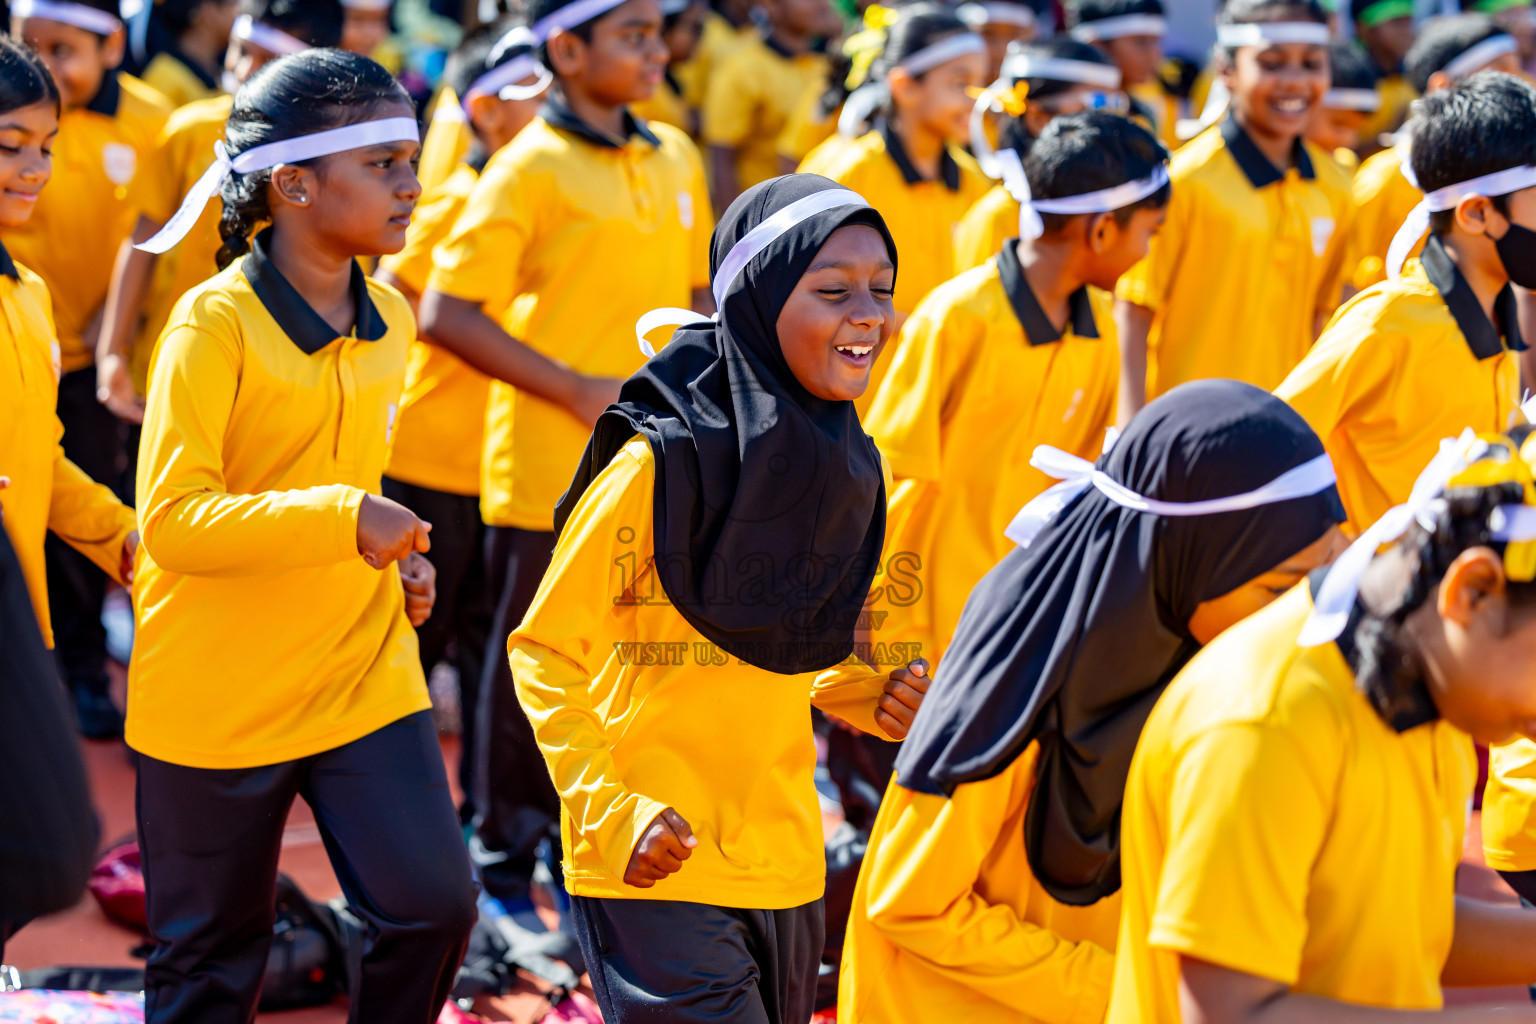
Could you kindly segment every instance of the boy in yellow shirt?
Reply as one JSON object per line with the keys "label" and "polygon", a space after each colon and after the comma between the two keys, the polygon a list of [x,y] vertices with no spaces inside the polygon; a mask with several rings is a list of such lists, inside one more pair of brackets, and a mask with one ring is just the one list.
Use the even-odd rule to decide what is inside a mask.
{"label": "boy in yellow shirt", "polygon": [[705,253],[712,220],[698,152],[683,131],[635,119],[627,105],[648,96],[661,79],[668,53],[660,38],[662,18],[657,0],[622,0],[606,7],[590,0],[541,0],[528,12],[554,82],[539,118],[489,160],[446,241],[437,247],[420,310],[422,329],[434,342],[493,379],[487,402],[480,493],[481,515],[488,529],[486,570],[495,609],[481,689],[480,765],[487,768],[476,795],[475,851],[488,894],[511,904],[527,900],[537,846],[553,832],[560,806],[541,763],[501,647],[531,601],[554,548],[554,510],[598,416],[644,359],[632,334],[635,319],[656,306],[707,302]]}
{"label": "boy in yellow shirt", "polygon": [[[1352,185],[1356,211],[1350,234],[1352,285],[1361,290],[1386,279],[1385,261],[1391,241],[1410,212],[1423,199],[1423,193],[1403,174],[1407,141],[1369,157],[1361,165]],[[1428,96],[1485,69],[1519,74],[1518,44],[1515,38],[1483,14],[1467,14],[1435,20],[1426,25],[1404,62],[1408,78],[1420,94]],[[1409,255],[1417,255],[1423,240],[1417,240]]]}
{"label": "boy in yellow shirt", "polygon": [[829,24],[835,20],[827,0],[766,0],[770,26],[763,35],[728,54],[711,73],[702,111],[702,140],[708,148],[715,208],[722,211],[742,190],[778,174],[777,140],[805,91],[825,78],[828,57],[815,48],[816,41],[829,33]]}
{"label": "boy in yellow shirt", "polygon": [[1104,52],[1121,71],[1123,88],[1130,98],[1133,116],[1139,118],[1172,151],[1179,143],[1175,130],[1180,115],[1177,100],[1164,88],[1158,73],[1164,57],[1163,42],[1167,27],[1163,4],[1158,0],[1079,0],[1069,7],[1073,19],[1072,38],[1094,45]]}
{"label": "boy in yellow shirt", "polygon": [[1226,119],[1176,151],[1172,163],[1174,195],[1166,223],[1145,260],[1119,280],[1116,313],[1122,352],[1122,381],[1118,415],[1125,420],[1152,398],[1194,378],[1227,377],[1272,390],[1307,352],[1341,298],[1346,238],[1351,216],[1348,175],[1302,136],[1328,87],[1327,16],[1315,0],[1231,0],[1222,12],[1217,60],[1232,103]]}
{"label": "boy in yellow shirt", "polygon": [[863,421],[889,462],[896,484],[888,503],[888,545],[908,558],[921,585],[909,596],[895,593],[874,607],[883,620],[872,636],[877,642],[913,644],[930,664],[938,668],[967,597],[978,580],[1015,545],[1003,532],[1020,508],[1048,486],[1048,477],[1028,463],[1036,445],[1050,444],[1082,457],[1097,457],[1114,418],[1119,354],[1113,338],[1109,295],[1118,276],[1141,258],[1169,203],[1165,150],[1143,128],[1117,114],[1085,113],[1056,119],[1043,133],[1022,165],[1034,202],[1023,216],[1029,230],[981,266],[958,276],[929,294],[901,332],[880,391]]}
{"label": "boy in yellow shirt", "polygon": [[[43,13],[24,1],[11,6],[11,33],[39,53],[59,87],[62,109],[51,187],[38,201],[32,218],[0,232],[11,255],[40,276],[51,294],[61,358],[58,405],[66,457],[93,479],[116,488],[123,484],[125,436],[120,422],[98,402],[94,356],[114,255],[132,230],[148,184],[155,145],[171,106],[165,99],[137,79],[116,70],[125,54],[126,34],[114,0],[50,4]],[[121,734],[121,717],[107,696],[106,635],[100,619],[108,579],[90,560],[51,537],[47,549],[55,637],[62,673],[77,697],[85,735],[103,739]]]}
{"label": "boy in yellow shirt", "polygon": [[[480,469],[489,378],[420,335],[410,346],[404,387],[394,425],[381,491],[433,524],[432,549],[426,556],[438,570],[435,614],[416,630],[423,669],[428,675],[451,649],[460,693],[462,755],[459,767],[460,788],[466,797],[459,814],[467,822],[473,815],[475,722],[491,614],[483,551],[485,532],[479,509]],[[439,186],[424,193],[414,212],[403,250],[381,259],[373,277],[400,290],[415,306],[431,277],[433,251],[452,230],[486,162],[535,118],[548,76],[536,59],[531,32],[508,19],[472,34],[450,55],[448,79],[455,95],[461,97],[476,141],[465,162]]]}
{"label": "boy in yellow shirt", "polygon": [[[1071,38],[1058,36],[1016,48],[1005,61],[1002,74],[993,88],[1010,92],[1002,99],[1007,106],[999,122],[996,157],[986,156],[987,173],[999,177],[997,161],[1008,158],[1002,151],[1011,150],[1020,161],[1053,118],[1096,109],[1123,111],[1125,98],[1120,92],[1121,74],[1106,56],[1090,45]],[[1018,236],[1020,203],[1000,181],[968,210],[954,231],[955,274],[977,267],[998,253],[1006,240]],[[991,150],[984,133],[972,132],[972,149],[979,157]]]}
{"label": "boy in yellow shirt", "polygon": [[340,0],[345,12],[345,18],[340,47],[366,57],[375,57],[390,34],[393,0]]}
{"label": "boy in yellow shirt", "polygon": [[1397,130],[1407,116],[1409,104],[1419,94],[1404,73],[1404,60],[1415,40],[1417,31],[1414,6],[1411,0],[1348,0],[1344,14],[1353,22],[1355,39],[1375,67],[1379,77],[1377,87],[1382,102],[1380,109],[1369,118],[1361,130],[1363,145],[1371,152],[1379,145],[1378,136]]}
{"label": "boy in yellow shirt", "polygon": [[1406,499],[1420,468],[1435,454],[1440,440],[1467,427],[1493,434],[1520,420],[1520,354],[1524,348],[1512,284],[1536,285],[1529,252],[1518,247],[1536,226],[1536,174],[1520,174],[1536,160],[1536,90],[1516,77],[1489,71],[1420,100],[1411,121],[1413,170],[1430,195],[1393,247],[1404,252],[1428,219],[1429,237],[1419,258],[1391,279],[1366,290],[1341,309],[1318,342],[1275,392],[1300,412],[1324,440],[1338,468],[1351,533],[1358,534]]}
{"label": "boy in yellow shirt", "polygon": [[153,5],[149,30],[152,48],[158,49],[143,71],[143,81],[161,93],[176,107],[198,100],[216,97],[222,92],[220,77],[232,27],[239,10],[239,0],[162,0]]}
{"label": "boy in yellow shirt", "polygon": [[1008,52],[1016,45],[1021,45],[1034,41],[1040,30],[1040,19],[1033,7],[1023,0],[968,0],[958,6],[955,12],[968,27],[983,37],[987,44],[988,64],[987,81],[995,81],[999,76]]}
{"label": "boy in yellow shirt", "polygon": [[1125,790],[1122,830],[1123,909],[1108,1024],[1179,1024],[1186,1021],[1367,1023],[1536,1021],[1533,1007],[1444,1006],[1445,988],[1528,984],[1536,979],[1536,914],[1456,895],[1456,878],[1477,767],[1472,742],[1500,743],[1536,730],[1536,586],[1532,583],[1531,472],[1512,439],[1468,433],[1425,469],[1410,505],[1400,506],[1332,565],[1202,649],[1161,695],[1142,733]]}

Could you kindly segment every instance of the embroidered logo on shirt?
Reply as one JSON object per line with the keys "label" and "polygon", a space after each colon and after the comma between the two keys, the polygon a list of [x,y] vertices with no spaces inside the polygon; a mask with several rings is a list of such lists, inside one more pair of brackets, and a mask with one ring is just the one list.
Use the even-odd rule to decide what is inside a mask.
{"label": "embroidered logo on shirt", "polygon": [[1066,411],[1062,418],[1061,422],[1065,423],[1071,420],[1078,409],[1081,402],[1085,395],[1085,390],[1082,388],[1077,388],[1073,395]]}
{"label": "embroidered logo on shirt", "polygon": [[695,214],[692,193],[682,191],[677,194],[678,214],[682,227],[686,230],[691,230],[695,222]]}
{"label": "embroidered logo on shirt", "polygon": [[387,407],[386,420],[386,444],[390,443],[394,426],[396,421],[399,406],[395,403],[389,403]]}
{"label": "embroidered logo on shirt", "polygon": [[1325,252],[1335,230],[1335,222],[1332,218],[1322,217],[1312,218],[1311,224],[1314,253],[1317,257],[1321,257]]}
{"label": "embroidered logo on shirt", "polygon": [[62,375],[62,350],[59,342],[55,339],[50,344],[50,351],[53,371],[57,380],[61,379]]}
{"label": "embroidered logo on shirt", "polygon": [[103,167],[108,178],[119,187],[127,186],[134,178],[137,166],[137,154],[133,147],[122,143],[105,143],[102,149]]}

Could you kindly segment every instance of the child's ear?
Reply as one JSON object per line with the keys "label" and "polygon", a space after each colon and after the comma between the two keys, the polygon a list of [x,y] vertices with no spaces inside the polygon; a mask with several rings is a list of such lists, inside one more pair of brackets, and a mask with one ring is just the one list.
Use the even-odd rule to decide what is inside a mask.
{"label": "child's ear", "polygon": [[916,79],[903,68],[895,67],[887,75],[887,84],[893,103],[902,104],[909,102],[918,86]]}
{"label": "child's ear", "polygon": [[1089,216],[1086,228],[1086,240],[1090,251],[1096,255],[1100,255],[1112,249],[1118,240],[1120,225],[1112,213],[1100,213]]}
{"label": "child's ear", "polygon": [[586,45],[582,39],[574,33],[558,29],[547,41],[546,45],[553,72],[562,77],[578,77],[584,69],[586,61]]}
{"label": "child's ear", "polygon": [[473,98],[469,105],[469,115],[472,128],[482,134],[496,134],[501,127],[502,117],[502,109],[501,102],[495,94],[483,94]]}
{"label": "child's ear", "polygon": [[1471,234],[1487,236],[1488,232],[1488,215],[1493,209],[1491,200],[1482,196],[1470,196],[1462,200],[1454,210],[1454,218],[1458,227]]}
{"label": "child's ear", "polygon": [[311,169],[285,164],[274,169],[271,178],[271,188],[272,198],[275,202],[305,208],[314,204],[314,178]]}
{"label": "child's ear", "polygon": [[1437,71],[1431,74],[1427,81],[1426,90],[1426,95],[1449,88],[1453,83],[1451,78],[1443,71]]}
{"label": "child's ear", "polygon": [[1462,552],[1451,564],[1442,579],[1436,599],[1437,610],[1441,618],[1466,628],[1479,614],[1503,610],[1507,584],[1502,559],[1489,547],[1475,547]]}
{"label": "child's ear", "polygon": [[102,66],[104,70],[110,72],[118,68],[122,64],[126,51],[126,29],[119,28],[103,39],[99,49],[102,60]]}

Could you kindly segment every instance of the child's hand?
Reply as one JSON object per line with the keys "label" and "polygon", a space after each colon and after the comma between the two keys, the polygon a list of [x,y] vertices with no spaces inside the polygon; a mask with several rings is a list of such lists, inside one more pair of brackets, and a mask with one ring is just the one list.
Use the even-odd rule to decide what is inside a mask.
{"label": "child's hand", "polygon": [[407,616],[413,627],[419,627],[428,620],[435,603],[435,565],[420,554],[413,552],[401,562],[400,573],[404,591]]}
{"label": "child's hand", "polygon": [[357,526],[357,550],[370,567],[381,570],[391,563],[403,560],[414,551],[424,552],[430,549],[429,533],[431,525],[420,520],[413,512],[396,502],[378,495],[369,494],[364,496],[359,511]]}
{"label": "child's hand", "polygon": [[892,671],[886,683],[874,716],[877,723],[893,740],[901,740],[905,738],[929,685],[928,665],[925,659],[917,659],[905,668]]}
{"label": "child's hand", "polygon": [[97,400],[122,421],[139,425],[144,421],[145,406],[143,401],[138,398],[126,360],[121,355],[109,354],[98,360],[97,367],[98,382]]}
{"label": "child's hand", "polygon": [[593,426],[607,407],[617,400],[624,379],[619,378],[583,375],[578,378],[570,407],[570,412],[589,426]]}
{"label": "child's hand", "polygon": [[140,539],[139,531],[133,530],[126,536],[120,556],[120,576],[125,584],[131,584],[133,580],[134,559]]}
{"label": "child's hand", "polygon": [[698,842],[686,820],[669,806],[656,817],[635,847],[624,875],[625,884],[640,888],[651,888],[658,881],[679,870]]}

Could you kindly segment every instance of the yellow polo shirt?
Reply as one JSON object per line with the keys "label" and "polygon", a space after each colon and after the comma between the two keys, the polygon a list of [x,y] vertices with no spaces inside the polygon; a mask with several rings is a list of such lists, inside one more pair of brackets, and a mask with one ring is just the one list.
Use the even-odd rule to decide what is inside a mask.
{"label": "yellow polo shirt", "polygon": [[[1409,214],[1423,198],[1423,193],[1408,181],[1402,172],[1403,155],[1400,147],[1377,152],[1363,162],[1354,176],[1352,187],[1356,212],[1350,235],[1350,249],[1352,284],[1361,290],[1386,279],[1385,261],[1391,241]],[[1425,243],[1422,238],[1415,241],[1409,256],[1418,255]]]}
{"label": "yellow polo shirt", "polygon": [[1431,239],[1420,261],[1412,261],[1400,278],[1371,287],[1340,310],[1315,346],[1275,392],[1301,414],[1325,444],[1338,473],[1338,485],[1349,518],[1346,529],[1356,536],[1392,507],[1406,501],[1419,474],[1437,452],[1442,438],[1453,438],[1469,427],[1480,432],[1503,433],[1520,415],[1519,350],[1523,350],[1513,290],[1506,286],[1497,303],[1506,336],[1491,322],[1438,239]]}
{"label": "yellow polo shirt", "polygon": [[430,705],[397,566],[375,571],[357,553],[357,516],[365,494],[378,494],[390,420],[399,401],[415,318],[401,294],[353,271],[358,320],[351,336],[339,337],[267,260],[261,235],[254,251],[182,299],[153,361],[137,481],[142,539],[134,590],[137,630],[130,669],[126,740],[133,749],[163,761],[197,768],[245,768],[294,760],[341,746]]}
{"label": "yellow polo shirt", "polygon": [[1008,767],[992,779],[960,785],[950,798],[906,790],[893,779],[882,802],[855,891],[843,952],[838,998],[838,1020],[850,1024],[961,1020],[972,1024],[1100,1024],[1109,996],[1121,902],[1117,894],[1087,907],[1069,907],[1053,900],[1034,879],[1023,843],[1023,823],[1035,781],[1037,747],[1033,744]]}
{"label": "yellow polo shirt", "polygon": [[837,135],[837,122],[840,109],[825,114],[821,108],[821,100],[828,87],[827,81],[817,80],[807,85],[796,102],[776,144],[777,153],[780,159],[798,167],[820,145]]}
{"label": "yellow polo shirt", "polygon": [[1006,240],[1018,237],[1020,205],[1002,184],[994,185],[962,218],[955,232],[955,261],[954,272],[958,274],[980,265],[997,254]]}
{"label": "yellow polo shirt", "polygon": [[[429,288],[478,304],[519,341],[586,374],[628,377],[645,361],[635,341],[634,321],[654,307],[688,307],[692,289],[707,287],[712,216],[697,150],[683,133],[667,125],[648,126],[631,118],[629,139],[617,146],[587,128],[563,107],[548,104],[542,115],[490,159],[447,240],[436,249]],[[554,506],[570,484],[591,429],[565,409],[496,380],[488,398],[480,492],[484,522],[534,531],[552,531]]]}
{"label": "yellow polo shirt", "polygon": [[[233,97],[225,95],[192,103],[175,111],[165,125],[144,190],[144,215],[162,224],[170,220],[193,185],[214,161],[214,145],[224,139],[225,126],[233,105]],[[185,293],[217,273],[216,256],[222,242],[219,230],[223,204],[217,197],[207,204],[187,236],[173,249],[156,257],[155,266],[144,302],[141,323],[130,354],[131,371],[139,394],[144,395],[153,351],[176,304]]]}
{"label": "yellow polo shirt", "polygon": [[[680,901],[750,909],[786,909],[814,901],[823,895],[825,870],[810,704],[881,736],[873,717],[886,677],[853,660],[821,674],[780,675],[737,662],[709,642],[678,614],[654,575],[654,461],[648,442],[636,435],[584,492],[562,532],[551,563],[526,616],[507,641],[517,691],[561,798],[565,881],[570,892],[580,896]],[[667,805],[686,818],[700,843],[679,871],[646,890],[625,885],[622,877],[637,841]]]}
{"label": "yellow polo shirt", "polygon": [[1086,287],[1074,295],[1064,335],[1046,317],[1023,275],[1013,244],[992,260],[940,286],[924,300],[902,330],[881,389],[863,423],[891,465],[897,485],[888,498],[887,546],[907,562],[921,586],[893,589],[875,606],[878,641],[921,644],[921,655],[937,668],[972,589],[1015,545],[1003,532],[1022,507],[1054,481],[1028,464],[1037,444],[1050,444],[1091,460],[1101,453],[1106,429],[1115,422],[1119,361],[1108,294]]}
{"label": "yellow polo shirt", "polygon": [[1126,92],[1141,109],[1133,111],[1138,120],[1145,122],[1144,126],[1171,152],[1182,144],[1176,133],[1176,126],[1181,114],[1177,98],[1170,94],[1158,79],[1153,80],[1130,87]]}
{"label": "yellow polo shirt", "polygon": [[[952,277],[955,227],[966,212],[988,190],[989,182],[972,157],[955,147],[946,147],[941,159],[939,180],[925,180],[911,163],[897,134],[886,124],[844,147],[821,173],[864,197],[883,216],[900,255],[893,300],[897,312],[910,314],[930,291]],[[891,363],[887,356],[872,367],[868,389],[855,404],[862,415],[867,412]]]}
{"label": "yellow polo shirt", "polygon": [[1122,914],[1108,1024],[1179,1024],[1179,957],[1183,955],[1287,985],[1294,992],[1381,1008],[1428,1010],[1442,1006],[1440,975],[1452,942],[1456,872],[1477,768],[1470,737],[1437,718],[1427,696],[1394,729],[1375,713],[1337,643],[1302,649],[1295,640],[1312,605],[1307,582],[1225,633],[1199,653],[1161,696],[1142,734],[1131,769],[1122,816]]}
{"label": "yellow polo shirt", "polygon": [[46,644],[52,643],[44,553],[45,534],[50,530],[87,556],[114,579],[119,579],[121,554],[127,536],[136,526],[133,510],[122,505],[109,488],[96,483],[65,457],[59,442],[64,430],[56,415],[58,380],[57,349],[47,288],[36,274],[17,263],[0,247],[0,476],[9,477],[10,485],[0,491],[0,518],[16,552]]}
{"label": "yellow polo shirt", "polygon": [[1378,139],[1382,134],[1396,131],[1406,120],[1412,101],[1420,95],[1410,82],[1401,74],[1391,74],[1378,79],[1376,90],[1381,100],[1380,108],[1370,115],[1360,129],[1360,141],[1366,146],[1378,145]]}
{"label": "yellow polo shirt", "polygon": [[1116,295],[1155,312],[1148,343],[1146,396],[1149,401],[1181,383],[1202,378],[1234,378],[1272,391],[1313,345],[1316,314],[1333,312],[1348,274],[1344,257],[1352,213],[1349,178],[1326,154],[1309,143],[1297,142],[1294,168],[1282,172],[1268,161],[1231,116],[1217,130],[1204,132],[1172,155],[1173,194],[1165,224],[1153,240],[1149,255],[1119,280]]}
{"label": "yellow polo shirt", "polygon": [[169,49],[161,52],[151,59],[141,76],[143,82],[161,94],[177,109],[194,101],[218,97],[224,93],[219,81],[185,57]]}
{"label": "yellow polo shirt", "polygon": [[439,91],[432,107],[418,162],[417,175],[424,194],[442,184],[465,160],[475,140],[473,131],[453,89],[445,85]]}
{"label": "yellow polo shirt", "polygon": [[84,331],[103,306],[120,246],[130,236],[144,203],[159,137],[172,108],[167,100],[135,78],[122,74],[107,74],[95,98],[85,107],[63,112],[53,153],[53,175],[26,225],[3,230],[3,241],[15,258],[41,276],[52,296],[64,373],[94,364],[96,338],[84,339]]}
{"label": "yellow polo shirt", "polygon": [[700,38],[690,59],[679,67],[677,73],[683,88],[683,95],[691,107],[697,109],[703,106],[711,75],[728,55],[759,37],[759,30],[756,24],[750,21],[740,26],[734,26],[718,12],[710,10],[705,15]]}
{"label": "yellow polo shirt", "polygon": [[777,143],[801,95],[814,84],[824,80],[828,58],[824,53],[810,52],[790,55],[770,39],[756,39],[739,47],[725,57],[711,73],[702,110],[702,139],[706,145],[733,149],[738,152],[738,184],[743,190],[779,174]]}
{"label": "yellow polo shirt", "polygon": [[[419,336],[410,345],[405,381],[385,471],[390,478],[451,494],[478,495],[485,415],[490,379],[439,346]],[[380,259],[380,268],[391,272],[418,297],[424,291],[432,271],[434,248],[449,236],[480,175],[474,167],[464,164],[417,203],[402,251]]]}

